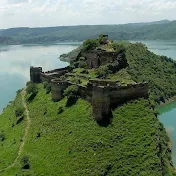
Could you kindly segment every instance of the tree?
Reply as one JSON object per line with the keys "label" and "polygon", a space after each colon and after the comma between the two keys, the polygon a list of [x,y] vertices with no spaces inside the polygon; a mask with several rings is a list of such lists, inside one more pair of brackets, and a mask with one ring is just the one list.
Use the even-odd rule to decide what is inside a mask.
{"label": "tree", "polygon": [[86,40],[83,44],[83,49],[87,51],[88,50],[92,50],[99,46],[101,44],[97,41],[99,40],[93,39],[90,39]]}
{"label": "tree", "polygon": [[68,96],[66,97],[71,100],[72,99],[77,99],[78,95],[78,86],[74,85],[72,85],[68,87],[64,92],[64,96]]}
{"label": "tree", "polygon": [[20,107],[16,109],[15,112],[16,117],[22,116],[24,113],[24,108],[22,107]]}

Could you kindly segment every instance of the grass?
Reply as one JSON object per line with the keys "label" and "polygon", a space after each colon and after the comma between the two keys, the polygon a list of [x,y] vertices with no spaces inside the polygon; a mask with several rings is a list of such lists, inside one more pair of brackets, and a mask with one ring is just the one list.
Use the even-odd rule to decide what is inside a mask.
{"label": "grass", "polygon": [[[152,109],[149,101],[142,99],[130,102],[114,110],[113,115],[114,117],[112,123],[107,127],[101,127],[94,121],[91,114],[92,108],[90,104],[80,98],[76,104],[70,107],[65,107],[67,99],[64,99],[58,102],[51,102],[51,94],[46,94],[42,85],[39,85],[39,92],[32,102],[27,105],[30,113],[31,123],[31,127],[24,148],[21,158],[24,156],[28,156],[30,165],[30,170],[21,170],[20,160],[14,167],[2,174],[3,176],[7,176],[15,175],[19,176],[26,175],[34,175],[39,176],[43,175],[60,176],[106,176],[104,175],[115,176],[119,175],[124,176],[134,176],[139,175],[144,176],[148,175],[153,176],[160,176],[164,172],[172,171],[171,154],[168,147],[169,139],[166,134],[165,130],[155,115],[155,111]],[[21,133],[12,133],[12,129],[10,127],[9,131],[15,139],[23,133],[23,129],[21,127]],[[3,113],[2,117],[7,113],[6,111],[12,112],[13,104]],[[10,156],[16,154],[15,150],[8,150]],[[63,107],[63,112],[58,114],[59,107]],[[3,122],[9,125],[9,121],[6,117]],[[2,124],[2,118],[0,119],[0,124]],[[1,156],[3,152],[0,149]],[[38,133],[40,133],[40,137],[38,137]],[[18,95],[16,101],[18,100]]]}
{"label": "grass", "polygon": [[16,117],[15,112],[18,108],[22,107],[22,105],[21,96],[19,92],[16,97],[15,101],[14,101],[4,109],[3,113],[0,116],[0,133],[3,133],[5,137],[5,139],[4,141],[0,141],[0,170],[4,169],[4,168],[13,163],[13,162],[16,158],[18,154],[19,144],[20,146],[20,141],[24,134],[25,124],[25,120],[18,124],[16,124],[18,118]]}

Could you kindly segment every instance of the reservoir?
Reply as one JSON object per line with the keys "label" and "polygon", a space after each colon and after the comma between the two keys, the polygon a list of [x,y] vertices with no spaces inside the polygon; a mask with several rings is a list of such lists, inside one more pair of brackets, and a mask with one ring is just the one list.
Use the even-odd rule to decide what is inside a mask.
{"label": "reservoir", "polygon": [[51,45],[14,45],[4,46],[0,45],[0,85],[0,113],[1,113],[3,109],[9,102],[10,101],[14,99],[16,95],[16,91],[24,87],[27,81],[29,81],[30,77],[30,73],[29,72],[30,66],[39,66],[43,67],[43,71],[46,71],[57,68],[62,68],[68,66],[68,64],[69,63],[60,61],[58,58],[61,54],[66,53],[76,48],[80,44],[76,43],[59,43],[61,44]]}

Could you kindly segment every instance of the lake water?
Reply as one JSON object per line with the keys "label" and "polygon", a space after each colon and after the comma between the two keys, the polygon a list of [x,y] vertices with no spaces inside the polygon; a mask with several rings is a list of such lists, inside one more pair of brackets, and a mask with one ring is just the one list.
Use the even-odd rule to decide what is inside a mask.
{"label": "lake water", "polygon": [[164,125],[170,137],[172,144],[172,157],[175,168],[176,166],[176,102],[173,102],[173,103],[160,108],[159,107],[160,117],[159,115],[160,120]]}
{"label": "lake water", "polygon": [[[68,65],[68,63],[60,61],[58,58],[59,55],[66,53],[77,47],[81,43],[59,43],[55,45],[44,46],[38,45],[33,45],[7,46],[0,46],[0,91],[0,113],[3,108],[7,105],[9,101],[14,99],[17,90],[23,88],[29,79],[29,70],[30,66],[42,66],[44,71],[56,68],[60,68],[64,67]],[[173,144],[173,148],[176,147],[176,102],[166,106],[160,109],[160,114],[159,118],[166,128],[171,138]],[[157,54],[161,55],[165,55],[172,58],[176,60],[176,42],[170,41],[137,41],[144,43],[148,48],[150,50]],[[174,149],[173,152],[173,160],[176,167],[176,150]]]}
{"label": "lake water", "polygon": [[156,54],[160,55],[164,55],[165,56],[170,57],[175,60],[176,60],[176,40],[175,42],[173,41],[139,41],[145,44],[148,48],[148,49]]}
{"label": "lake water", "polygon": [[16,94],[16,91],[24,87],[27,81],[29,81],[29,72],[30,66],[42,66],[44,71],[45,71],[56,68],[61,68],[67,66],[68,64],[67,62],[63,62],[58,59],[58,58],[61,54],[66,53],[78,47],[78,43],[66,43],[68,44],[60,43],[62,44],[51,45],[47,46],[47,45],[43,46],[39,45],[27,45],[5,46],[0,46],[0,101],[0,113],[1,113],[3,109],[9,102],[9,101],[14,99]]}

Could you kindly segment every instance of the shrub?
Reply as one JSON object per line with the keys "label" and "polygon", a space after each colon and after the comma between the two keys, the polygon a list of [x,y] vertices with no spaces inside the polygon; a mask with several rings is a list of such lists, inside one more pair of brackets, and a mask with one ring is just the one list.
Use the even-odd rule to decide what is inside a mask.
{"label": "shrub", "polygon": [[27,101],[29,101],[29,102],[33,100],[37,94],[38,93],[38,89],[36,85],[34,83],[30,83],[27,87],[26,91],[28,95],[27,96]]}
{"label": "shrub", "polygon": [[30,168],[29,161],[29,157],[27,156],[23,156],[21,159],[22,169],[29,169]]}
{"label": "shrub", "polygon": [[47,90],[46,91],[47,94],[51,92],[51,84],[49,82],[45,81],[43,83],[43,88]]}
{"label": "shrub", "polygon": [[83,69],[83,70],[79,72],[82,74],[88,74],[89,73],[87,69]]}
{"label": "shrub", "polygon": [[45,81],[43,83],[43,88],[45,89],[47,87],[48,83],[49,82]]}
{"label": "shrub", "polygon": [[30,83],[27,87],[26,91],[28,95],[29,94],[35,94],[35,96],[38,92],[37,86],[33,83]]}
{"label": "shrub", "polygon": [[88,50],[92,50],[99,46],[100,45],[98,41],[99,40],[93,39],[90,39],[86,40],[83,44],[83,49],[87,51]]}
{"label": "shrub", "polygon": [[62,106],[61,105],[58,109],[58,114],[60,114],[64,111]]}
{"label": "shrub", "polygon": [[107,42],[108,38],[109,37],[104,37],[103,34],[100,34],[98,39],[100,44],[105,44]]}
{"label": "shrub", "polygon": [[22,122],[24,118],[24,116],[21,116],[17,118],[16,124],[18,124]]}
{"label": "shrub", "polygon": [[77,99],[78,97],[78,87],[76,85],[72,85],[68,87],[64,92],[64,96],[68,96],[66,97],[71,100],[71,99],[74,100],[72,99]]}
{"label": "shrub", "polygon": [[69,79],[72,83],[79,84],[81,83],[80,79],[79,79],[75,77],[72,77]]}
{"label": "shrub", "polygon": [[125,51],[125,49],[124,45],[117,42],[114,42],[112,45],[113,49],[117,52],[121,52]]}
{"label": "shrub", "polygon": [[0,141],[4,141],[5,139],[5,137],[4,133],[0,133]]}
{"label": "shrub", "polygon": [[78,62],[78,67],[81,68],[87,68],[88,67],[86,62],[81,60]]}
{"label": "shrub", "polygon": [[16,109],[15,112],[16,117],[22,116],[24,113],[24,108],[22,107],[20,107]]}
{"label": "shrub", "polygon": [[21,93],[21,89],[20,89],[16,91],[17,94]]}
{"label": "shrub", "polygon": [[107,66],[102,66],[98,68],[96,73],[97,77],[98,78],[102,78],[103,79],[107,77],[107,75],[111,73],[111,72]]}

